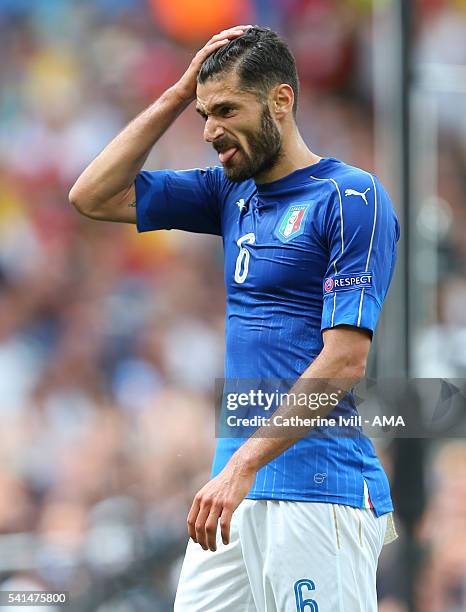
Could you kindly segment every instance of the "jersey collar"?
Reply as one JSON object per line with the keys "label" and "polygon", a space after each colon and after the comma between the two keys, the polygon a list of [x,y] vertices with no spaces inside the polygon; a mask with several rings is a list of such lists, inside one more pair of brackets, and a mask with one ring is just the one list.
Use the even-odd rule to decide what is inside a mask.
{"label": "jersey collar", "polygon": [[307,167],[301,168],[277,180],[270,182],[256,185],[256,188],[259,195],[265,195],[275,193],[306,182],[310,175],[315,175],[323,170],[327,170],[329,163],[339,161],[334,158],[322,158],[320,161]]}

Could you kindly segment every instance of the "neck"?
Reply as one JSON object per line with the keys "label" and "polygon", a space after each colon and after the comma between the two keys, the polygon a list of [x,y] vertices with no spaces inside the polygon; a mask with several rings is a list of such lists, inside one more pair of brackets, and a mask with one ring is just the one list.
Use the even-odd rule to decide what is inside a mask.
{"label": "neck", "polygon": [[290,129],[290,134],[283,138],[282,154],[277,164],[272,168],[254,177],[256,184],[261,184],[275,181],[288,175],[297,170],[301,169],[319,162],[322,158],[311,151],[302,138],[295,124]]}

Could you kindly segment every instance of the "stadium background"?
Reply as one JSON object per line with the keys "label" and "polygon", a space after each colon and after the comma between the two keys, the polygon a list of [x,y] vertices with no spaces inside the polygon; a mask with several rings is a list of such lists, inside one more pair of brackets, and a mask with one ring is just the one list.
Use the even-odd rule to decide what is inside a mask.
{"label": "stadium background", "polygon": [[[217,30],[234,23],[258,23],[276,28],[289,40],[297,59],[302,89],[298,125],[313,150],[377,172],[392,194],[404,231],[397,274],[381,324],[370,370],[375,375],[464,378],[466,370],[466,118],[466,1],[256,0],[195,2],[191,0],[0,0],[0,589],[49,588],[73,592],[72,612],[155,612],[169,610],[186,539],[185,518],[194,493],[207,480],[214,441],[213,380],[222,373],[224,297],[220,243],[217,239],[174,232],[137,236],[134,227],[93,222],[79,217],[67,202],[68,189],[88,162],[125,124],[179,77],[196,49]],[[399,540],[384,551],[379,571],[380,612],[458,612],[466,609],[466,443],[440,436],[435,440],[377,441],[399,503]],[[214,152],[202,142],[202,123],[190,107],[152,152],[145,167],[195,167],[217,163]]]}

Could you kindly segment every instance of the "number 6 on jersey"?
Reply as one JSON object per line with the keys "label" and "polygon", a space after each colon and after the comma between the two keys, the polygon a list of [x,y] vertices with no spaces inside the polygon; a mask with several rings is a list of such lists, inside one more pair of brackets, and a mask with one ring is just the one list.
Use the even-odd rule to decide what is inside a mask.
{"label": "number 6 on jersey", "polygon": [[245,244],[255,244],[255,233],[249,233],[244,235],[237,240],[237,244],[240,250],[237,257],[234,278],[237,283],[243,284],[248,274],[250,255],[250,251],[246,248]]}

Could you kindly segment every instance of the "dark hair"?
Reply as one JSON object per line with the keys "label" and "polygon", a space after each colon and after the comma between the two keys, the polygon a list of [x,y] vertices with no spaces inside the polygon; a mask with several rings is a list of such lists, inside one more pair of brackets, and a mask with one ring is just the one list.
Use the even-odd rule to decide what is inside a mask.
{"label": "dark hair", "polygon": [[268,28],[255,26],[248,29],[244,34],[218,49],[205,60],[198,75],[198,82],[202,83],[215,76],[236,69],[240,79],[240,83],[243,88],[263,96],[268,94],[271,87],[278,84],[285,83],[290,85],[294,92],[293,116],[296,116],[299,91],[299,84],[294,56],[285,41],[275,32]]}

